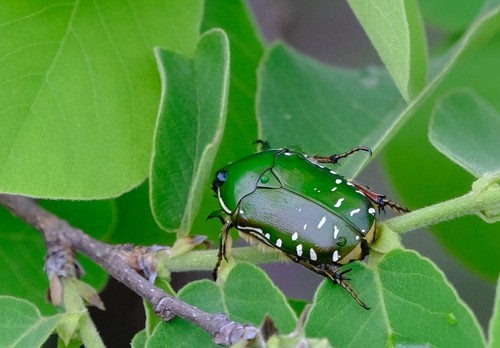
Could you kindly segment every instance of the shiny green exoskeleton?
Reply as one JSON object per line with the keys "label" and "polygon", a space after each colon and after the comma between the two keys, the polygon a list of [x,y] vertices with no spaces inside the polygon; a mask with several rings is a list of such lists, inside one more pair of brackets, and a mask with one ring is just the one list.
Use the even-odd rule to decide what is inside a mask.
{"label": "shiny green exoskeleton", "polygon": [[212,188],[216,194],[222,209],[211,214],[222,218],[224,222],[219,251],[219,256],[214,275],[225,253],[225,244],[230,228],[235,227],[246,237],[250,237],[272,248],[280,250],[283,254],[313,271],[327,277],[347,290],[362,307],[368,308],[348,285],[343,274],[348,271],[338,272],[339,267],[355,260],[361,260],[368,254],[369,246],[376,238],[376,221],[375,214],[387,205],[401,211],[408,210],[390,201],[384,196],[371,191],[366,187],[346,179],[321,163],[336,164],[338,160],[360,150],[371,152],[367,147],[359,147],[340,155],[334,155],[326,157],[308,156],[300,151],[288,149],[266,149],[230,164],[218,171],[212,184]]}

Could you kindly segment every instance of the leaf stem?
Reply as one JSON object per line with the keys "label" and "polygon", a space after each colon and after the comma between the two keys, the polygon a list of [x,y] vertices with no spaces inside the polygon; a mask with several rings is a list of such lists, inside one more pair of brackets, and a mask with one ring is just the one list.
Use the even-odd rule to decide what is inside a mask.
{"label": "leaf stem", "polygon": [[[211,249],[213,250],[200,250],[194,251],[171,258],[167,256],[158,255],[157,258],[158,263],[161,264],[171,272],[184,272],[196,270],[201,271],[212,271],[217,260],[217,250]],[[239,247],[231,250],[230,256],[239,261],[246,261],[259,264],[276,262],[282,259],[279,254],[272,252],[264,252],[255,247]]]}
{"label": "leaf stem", "polygon": [[385,223],[389,229],[399,234],[402,234],[412,230],[425,227],[466,215],[476,214],[483,210],[490,209],[500,204],[500,187],[495,187],[484,191],[478,192],[471,192],[460,197],[443,202],[417,210],[395,218],[386,221]]}

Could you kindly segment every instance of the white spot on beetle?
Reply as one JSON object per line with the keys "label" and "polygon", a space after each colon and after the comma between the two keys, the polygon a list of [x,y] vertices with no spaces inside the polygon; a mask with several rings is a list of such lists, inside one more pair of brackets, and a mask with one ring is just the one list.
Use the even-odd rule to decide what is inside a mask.
{"label": "white spot on beetle", "polygon": [[335,171],[331,170],[330,169],[330,173],[334,175],[338,175],[337,174]]}
{"label": "white spot on beetle", "polygon": [[361,232],[364,233],[367,231],[365,229],[361,229]]}
{"label": "white spot on beetle", "polygon": [[356,209],[355,209],[350,212],[350,215],[351,217],[356,214],[360,212],[360,208]]}
{"label": "white spot on beetle", "polygon": [[347,181],[347,185],[349,186],[353,186],[354,188],[355,185],[349,181]]}
{"label": "white spot on beetle", "polygon": [[344,200],[344,198],[339,198],[335,205],[334,206],[334,207],[339,208]]}
{"label": "white spot on beetle", "polygon": [[302,209],[300,208],[296,209],[299,211],[297,212],[301,212]]}
{"label": "white spot on beetle", "polygon": [[335,225],[334,226],[334,239],[336,239],[338,235],[339,231],[338,227]]}
{"label": "white spot on beetle", "polygon": [[284,155],[289,156],[293,155],[289,152],[284,152]]}
{"label": "white spot on beetle", "polygon": [[302,244],[298,244],[296,248],[297,254],[298,256],[302,256],[303,252],[302,248],[303,248]]}
{"label": "white spot on beetle", "polygon": [[310,258],[312,261],[316,261],[317,259],[317,255],[314,249],[312,248],[310,248]]}
{"label": "white spot on beetle", "polygon": [[307,224],[304,224],[303,229],[306,230],[307,228]]}
{"label": "white spot on beetle", "polygon": [[244,212],[241,208],[239,211],[239,214],[244,214]]}
{"label": "white spot on beetle", "polygon": [[336,179],[335,182],[337,184],[341,184],[342,182],[342,180],[340,179]]}
{"label": "white spot on beetle", "polygon": [[324,215],[318,224],[317,227],[319,229],[324,225],[326,221],[326,217]]}
{"label": "white spot on beetle", "polygon": [[375,215],[375,211],[376,212],[374,208],[372,207],[371,206],[368,210],[368,211],[371,215]]}
{"label": "white spot on beetle", "polygon": [[359,240],[360,238],[357,234],[355,237],[356,240]]}
{"label": "white spot on beetle", "polygon": [[337,187],[334,187],[330,190],[333,192],[337,190]]}
{"label": "white spot on beetle", "polygon": [[365,196],[365,194],[361,191],[359,190],[354,191],[363,196]]}
{"label": "white spot on beetle", "polygon": [[271,234],[267,233],[265,234],[265,238],[269,240],[270,239],[270,235]]}
{"label": "white spot on beetle", "polygon": [[276,245],[278,248],[282,246],[282,240],[278,238],[276,242]]}
{"label": "white spot on beetle", "polygon": [[332,257],[333,262],[337,262],[339,259],[339,255],[338,250],[335,250]]}
{"label": "white spot on beetle", "polygon": [[298,233],[296,232],[294,232],[292,236],[292,240],[294,241],[298,239]]}

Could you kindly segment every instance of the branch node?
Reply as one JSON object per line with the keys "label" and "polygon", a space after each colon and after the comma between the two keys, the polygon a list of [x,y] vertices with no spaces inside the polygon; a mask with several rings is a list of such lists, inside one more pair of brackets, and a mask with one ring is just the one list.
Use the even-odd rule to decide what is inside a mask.
{"label": "branch node", "polygon": [[213,339],[216,344],[227,345],[227,346],[232,345],[242,340],[251,340],[255,338],[258,333],[258,329],[251,325],[245,325],[229,320],[225,314],[215,314],[213,321],[215,325],[216,330],[211,332]]}
{"label": "branch node", "polygon": [[163,319],[168,322],[175,318],[176,315],[169,309],[169,304],[167,303],[171,298],[167,296],[165,296],[159,300],[157,305],[154,307],[155,313]]}

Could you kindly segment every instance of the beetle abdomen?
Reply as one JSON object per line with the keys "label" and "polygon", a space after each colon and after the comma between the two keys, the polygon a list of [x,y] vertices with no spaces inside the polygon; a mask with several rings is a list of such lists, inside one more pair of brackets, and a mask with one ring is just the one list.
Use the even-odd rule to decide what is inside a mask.
{"label": "beetle abdomen", "polygon": [[282,188],[277,189],[259,188],[250,194],[242,198],[233,217],[236,226],[240,231],[250,234],[262,242],[274,248],[278,248],[289,256],[308,260],[314,264],[343,264],[353,260],[360,259],[365,256],[361,248],[361,240],[367,238],[368,245],[373,238],[374,223],[363,233],[337,215],[332,210],[328,210],[301,196]]}

